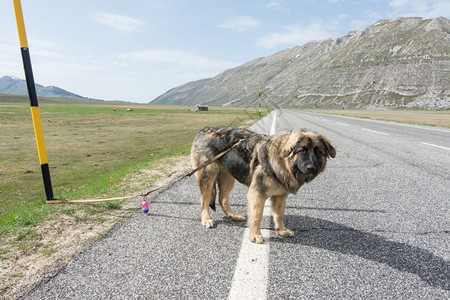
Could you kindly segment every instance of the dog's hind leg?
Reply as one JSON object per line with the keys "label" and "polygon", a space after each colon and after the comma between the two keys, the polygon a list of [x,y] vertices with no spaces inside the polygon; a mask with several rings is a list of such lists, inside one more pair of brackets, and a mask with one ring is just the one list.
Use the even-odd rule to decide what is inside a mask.
{"label": "dog's hind leg", "polygon": [[230,219],[234,221],[241,222],[245,221],[247,219],[245,217],[237,214],[231,209],[230,202],[230,194],[234,186],[235,180],[229,173],[222,169],[219,175],[217,180],[219,191],[219,202],[221,206],[223,211]]}
{"label": "dog's hind leg", "polygon": [[201,193],[201,222],[204,227],[209,228],[214,228],[214,223],[211,218],[209,210],[212,194],[214,188],[217,177],[220,171],[219,167],[215,164],[213,164],[208,166],[197,172],[196,174],[199,186]]}

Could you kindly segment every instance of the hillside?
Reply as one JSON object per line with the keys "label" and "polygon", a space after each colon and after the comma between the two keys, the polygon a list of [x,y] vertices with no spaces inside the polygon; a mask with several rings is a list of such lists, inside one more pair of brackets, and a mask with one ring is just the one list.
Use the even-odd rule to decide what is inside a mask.
{"label": "hillside", "polygon": [[[21,95],[28,95],[26,81],[24,80],[9,76],[0,77],[0,93],[4,94]],[[86,98],[76,94],[67,91],[61,88],[54,86],[43,86],[35,83],[37,95],[41,97],[55,97],[59,98],[82,99],[86,99]]]}
{"label": "hillside", "polygon": [[256,104],[258,97],[258,87],[263,89],[263,102],[279,107],[316,108],[342,108],[344,101],[346,108],[368,108],[401,107],[425,109],[450,109],[450,21],[442,17],[433,19],[413,18],[398,18],[391,20],[381,20],[362,30],[351,32],[339,38],[311,42],[284,50],[267,57],[259,58],[232,69],[227,70],[215,77],[187,83],[172,89],[155,99],[150,103],[169,104],[198,104],[247,106]]}

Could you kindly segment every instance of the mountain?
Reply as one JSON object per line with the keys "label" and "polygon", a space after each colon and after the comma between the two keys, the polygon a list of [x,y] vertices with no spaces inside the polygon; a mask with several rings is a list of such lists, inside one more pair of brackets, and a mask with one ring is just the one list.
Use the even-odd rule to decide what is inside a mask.
{"label": "mountain", "polygon": [[[9,76],[0,77],[0,93],[6,94],[21,95],[28,95],[26,81],[24,80]],[[35,83],[37,95],[41,97],[71,98],[72,99],[86,99],[86,98],[76,94],[67,91],[61,88],[53,86],[47,86],[45,87]]]}
{"label": "mountain", "polygon": [[284,50],[267,57],[258,58],[235,68],[227,70],[212,78],[194,81],[172,89],[155,99],[150,103],[191,105],[196,104],[248,106],[255,106],[258,100],[258,88],[262,89],[262,101],[276,107],[297,108],[342,108],[344,102],[346,108],[387,108],[400,107],[426,109],[450,109],[450,21],[446,18],[425,19],[416,17],[381,20],[362,30],[350,32],[343,37],[311,42]]}

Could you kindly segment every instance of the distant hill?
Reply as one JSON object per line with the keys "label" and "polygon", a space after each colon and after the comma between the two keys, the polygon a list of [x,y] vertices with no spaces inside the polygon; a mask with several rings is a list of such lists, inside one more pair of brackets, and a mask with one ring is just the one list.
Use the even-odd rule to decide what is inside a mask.
{"label": "distant hill", "polygon": [[425,19],[416,17],[381,20],[362,30],[350,32],[343,37],[311,42],[284,50],[267,57],[258,58],[235,68],[227,70],[214,77],[188,83],[170,90],[155,99],[150,103],[191,105],[198,104],[246,106],[256,104],[258,97],[258,90],[261,86],[263,93],[263,101],[277,107],[310,108],[341,108],[344,102],[345,108],[391,108],[398,107],[428,109],[450,109],[450,21],[446,18]]}
{"label": "distant hill", "polygon": [[[0,78],[0,93],[6,94],[21,95],[28,95],[26,81],[21,79],[16,78],[11,76],[4,76]],[[82,99],[86,99],[86,98],[76,94],[67,91],[61,88],[53,86],[47,86],[45,87],[35,83],[37,95],[41,97],[54,97],[59,98]]]}

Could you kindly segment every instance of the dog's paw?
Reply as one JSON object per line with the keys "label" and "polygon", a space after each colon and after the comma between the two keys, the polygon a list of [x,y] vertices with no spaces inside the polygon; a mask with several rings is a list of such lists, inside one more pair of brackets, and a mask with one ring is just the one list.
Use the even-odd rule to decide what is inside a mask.
{"label": "dog's paw", "polygon": [[277,229],[277,233],[279,236],[286,237],[292,237],[294,236],[294,232],[293,231],[286,228],[278,230]]}
{"label": "dog's paw", "polygon": [[208,228],[213,228],[214,226],[214,221],[211,219],[207,219],[209,220],[202,220],[202,223],[203,227]]}
{"label": "dog's paw", "polygon": [[264,239],[262,235],[250,235],[250,241],[257,244],[260,244],[264,243]]}
{"label": "dog's paw", "polygon": [[246,217],[244,216],[239,215],[235,214],[229,214],[228,217],[232,220],[236,222],[242,222],[246,221]]}

